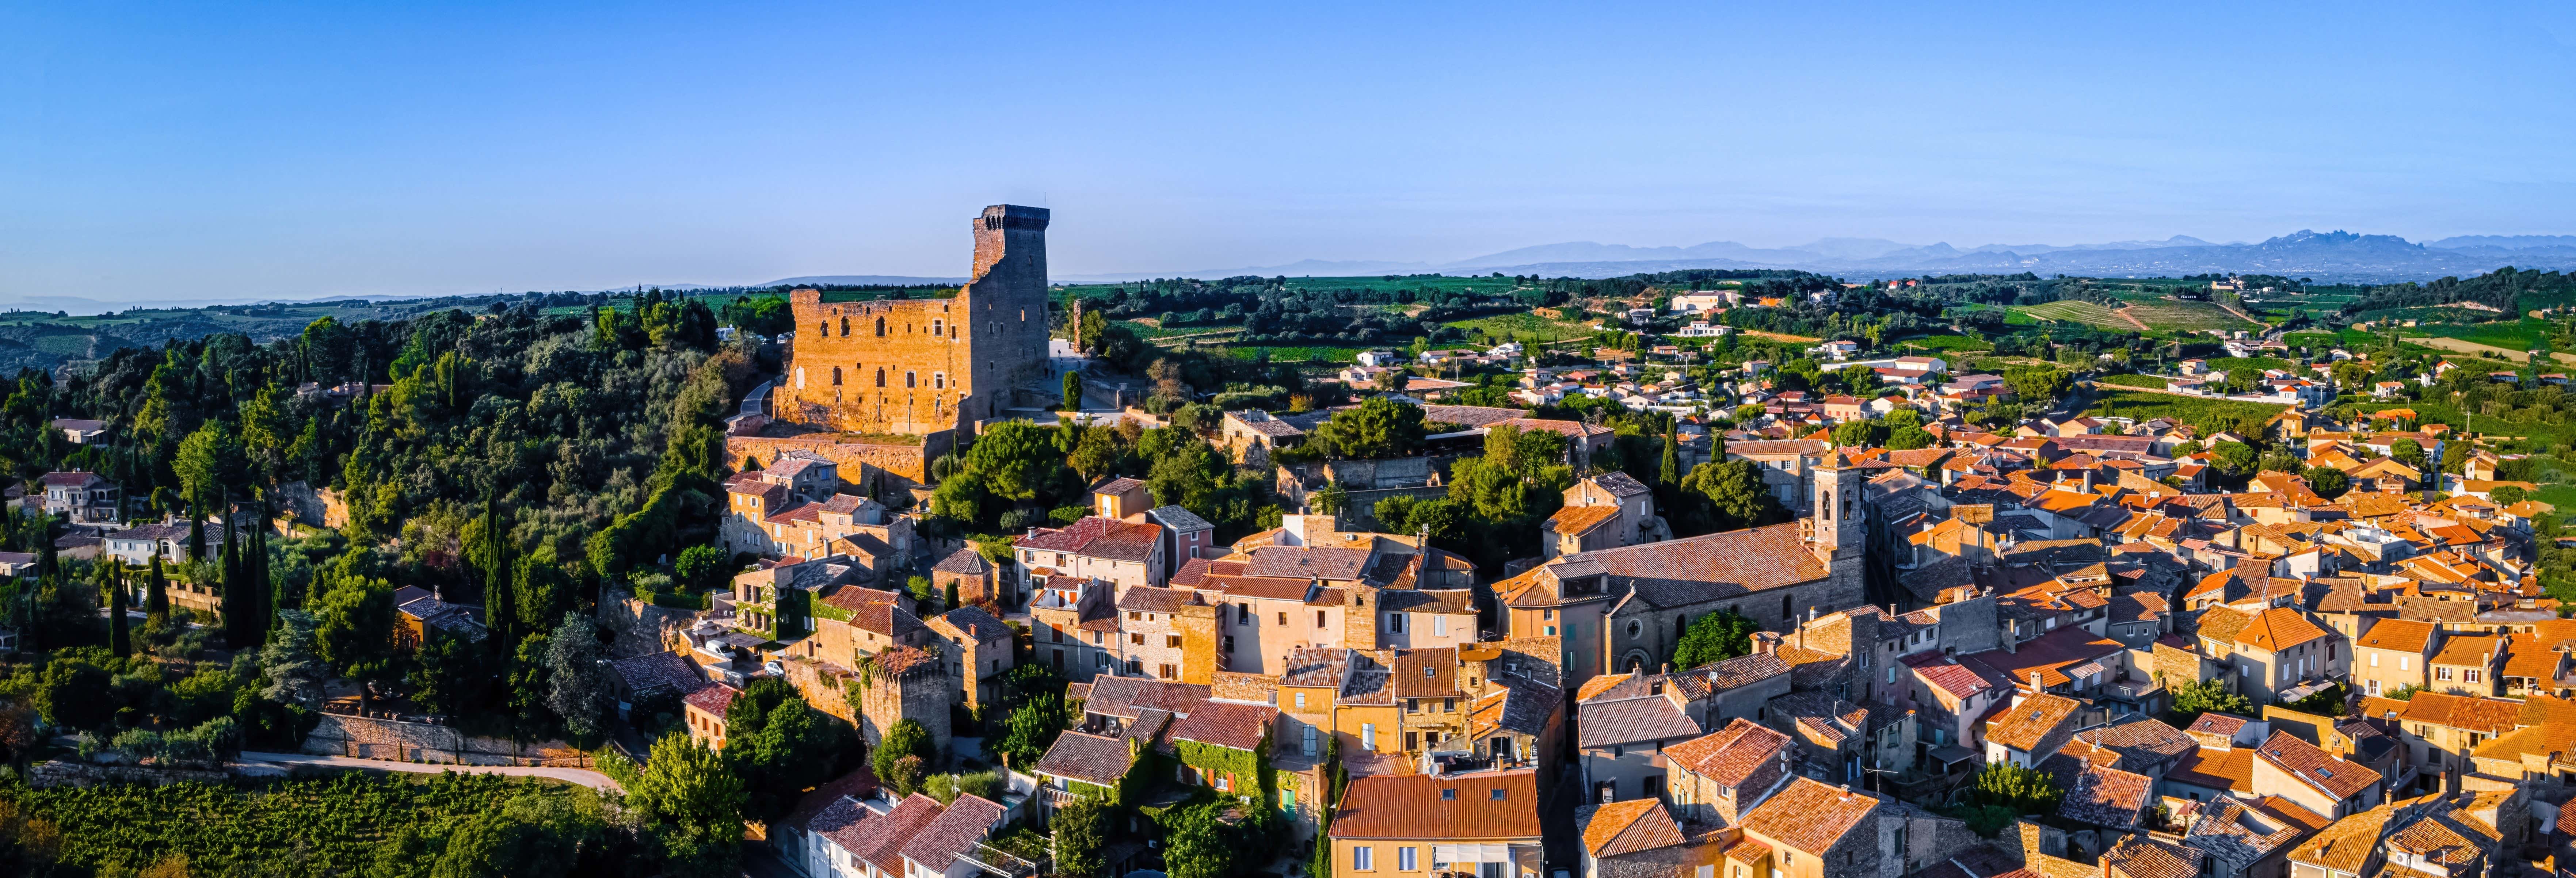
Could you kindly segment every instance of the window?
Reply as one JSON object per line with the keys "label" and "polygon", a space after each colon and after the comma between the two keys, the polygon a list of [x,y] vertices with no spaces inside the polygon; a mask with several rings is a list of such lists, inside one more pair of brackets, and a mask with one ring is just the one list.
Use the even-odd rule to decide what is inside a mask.
{"label": "window", "polygon": [[934,372],[934,389],[945,389],[945,376],[944,372]]}
{"label": "window", "polygon": [[887,374],[885,369],[881,367],[876,372],[875,379],[875,383],[877,387],[883,388],[887,386]]}
{"label": "window", "polygon": [[838,386],[842,385],[843,379],[841,367],[835,366],[832,369],[831,385]]}
{"label": "window", "polygon": [[1353,851],[1353,868],[1358,871],[1373,871],[1373,849],[1369,846],[1354,846]]}
{"label": "window", "polygon": [[877,336],[882,337],[887,335],[886,320],[881,316],[876,319],[875,327]]}
{"label": "window", "polygon": [[1130,633],[1129,636],[1131,645],[1144,645],[1144,635],[1141,633]]}
{"label": "window", "polygon": [[1236,642],[1234,636],[1229,635],[1224,637],[1223,642],[1223,651],[1230,654],[1236,652]]}
{"label": "window", "polygon": [[1552,608],[1542,610],[1542,620],[1552,620],[1554,617],[1554,612]]}
{"label": "window", "polygon": [[2435,679],[2442,681],[2448,681],[2453,679],[2453,669],[2449,667],[2437,667],[2435,670]]}
{"label": "window", "polygon": [[1376,750],[1375,741],[1374,724],[1363,724],[1361,738],[1362,747],[1366,750]]}
{"label": "window", "polygon": [[1557,626],[1551,626],[1544,626],[1544,636],[1557,636],[1558,632]]}
{"label": "window", "polygon": [[[1304,755],[1314,756],[1318,754],[1318,737],[1316,728],[1310,725],[1303,728],[1302,739],[1302,751]],[[1302,692],[1298,696],[1299,707],[1303,706],[1304,696]]]}
{"label": "window", "polygon": [[2379,666],[2379,655],[2375,653],[2370,655],[2370,666],[2375,668]]}
{"label": "window", "polygon": [[2405,671],[2410,669],[2411,660],[2411,656],[2401,655],[2399,658],[2399,670]]}
{"label": "window", "polygon": [[1433,615],[1433,636],[1446,636],[1447,620],[1445,615]]}
{"label": "window", "polygon": [[2462,681],[2468,683],[2477,683],[2482,682],[2484,672],[2480,669],[2470,668],[2462,671]]}
{"label": "window", "polygon": [[1489,799],[1493,801],[1505,801],[1507,797],[1505,788],[1494,788],[1490,790]]}
{"label": "window", "polygon": [[[1294,694],[1294,704],[1296,708],[1301,710],[1307,708],[1307,693],[1301,691]],[[1311,736],[1311,728],[1309,732]]]}
{"label": "window", "polygon": [[1182,637],[1178,635],[1166,635],[1166,644],[1167,648],[1182,648]]}
{"label": "window", "polygon": [[1406,846],[1398,848],[1398,870],[1403,871],[1414,871],[1417,867],[1417,847]]}
{"label": "window", "polygon": [[1286,614],[1283,610],[1282,612],[1277,613],[1276,623],[1281,626],[1287,625]]}
{"label": "window", "polygon": [[1714,878],[1715,870],[1714,865],[1702,865],[1697,867],[1695,878]]}
{"label": "window", "polygon": [[1318,610],[1316,613],[1316,627],[1321,628],[1328,627],[1326,611]]}
{"label": "window", "polygon": [[1628,623],[1626,630],[1628,635],[1632,640],[1637,639],[1641,636],[1643,626],[1639,620],[1631,619]]}
{"label": "window", "polygon": [[945,335],[945,329],[944,320],[940,319],[934,319],[933,324],[933,335]]}
{"label": "window", "polygon": [[1248,603],[1240,603],[1237,605],[1238,615],[1238,623],[1245,625],[1251,624],[1252,615]]}
{"label": "window", "polygon": [[1455,698],[1444,698],[1442,701],[1442,712],[1446,713],[1455,711]]}
{"label": "window", "polygon": [[905,388],[913,388],[917,387],[917,373],[909,371],[905,373]]}
{"label": "window", "polygon": [[1159,669],[1160,673],[1159,676],[1164,679],[1172,679],[1177,676],[1175,666],[1167,663],[1160,665]]}
{"label": "window", "polygon": [[1125,671],[1130,674],[1141,675],[1143,672],[1141,661],[1133,658],[1128,658],[1125,663]]}

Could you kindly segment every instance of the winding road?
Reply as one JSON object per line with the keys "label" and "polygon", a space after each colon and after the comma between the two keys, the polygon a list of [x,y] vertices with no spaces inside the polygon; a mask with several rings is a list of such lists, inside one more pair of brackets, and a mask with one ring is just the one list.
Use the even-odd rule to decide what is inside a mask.
{"label": "winding road", "polygon": [[483,766],[444,764],[428,764],[305,754],[242,752],[239,763],[275,765],[283,767],[306,766],[345,769],[362,769],[433,774],[448,772],[546,778],[583,785],[597,789],[622,792],[622,787],[604,774],[586,769],[544,766]]}

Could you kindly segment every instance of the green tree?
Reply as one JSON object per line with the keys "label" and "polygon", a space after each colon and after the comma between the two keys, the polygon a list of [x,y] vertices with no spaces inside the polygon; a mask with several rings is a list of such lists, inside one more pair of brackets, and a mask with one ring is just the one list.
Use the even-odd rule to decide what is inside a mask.
{"label": "green tree", "polygon": [[393,604],[393,588],[381,579],[357,576],[341,576],[334,578],[314,606],[316,646],[321,657],[344,676],[373,676],[389,670],[391,639],[396,609]]}
{"label": "green tree", "polygon": [[967,466],[980,476],[984,489],[994,495],[1012,501],[1032,501],[1051,496],[1064,489],[1072,473],[1064,466],[1066,454],[1056,446],[1053,429],[1019,421],[996,424],[979,437],[965,456]]}
{"label": "green tree", "polygon": [[1844,448],[1864,448],[1876,446],[1885,435],[1880,425],[1870,419],[1854,419],[1837,424],[1831,431],[1835,447]]}
{"label": "green tree", "polygon": [[2213,450],[2213,463],[2222,475],[2239,478],[2254,474],[2258,458],[2257,454],[2251,446],[2240,442],[2224,441],[2216,444]]}
{"label": "green tree", "polygon": [[1102,854],[1107,842],[1108,804],[1098,798],[1082,797],[1059,808],[1052,823],[1055,864],[1058,872],[1070,878],[1096,878],[1105,868]]}
{"label": "green tree", "polygon": [[109,610],[110,652],[118,658],[130,657],[133,649],[127,614],[128,603],[126,598],[129,587],[125,580],[123,563],[111,558],[106,563],[105,585],[111,596]]}
{"label": "green tree", "polygon": [[593,746],[606,733],[615,697],[604,664],[604,655],[596,623],[576,612],[567,612],[547,640],[546,664],[549,670],[547,706],[560,719],[575,746]]}
{"label": "green tree", "polygon": [[2392,443],[2390,457],[2402,464],[2422,472],[2426,464],[2426,454],[2420,443],[2411,439],[2398,439]]}
{"label": "green tree", "polygon": [[690,546],[679,553],[674,563],[674,571],[683,584],[692,589],[700,589],[720,585],[718,578],[728,565],[729,558],[723,550],[711,545],[701,544]]}
{"label": "green tree", "polygon": [[1060,696],[1040,693],[1029,697],[1009,713],[1005,722],[1005,731],[993,749],[1015,769],[1025,771],[1032,768],[1071,721]]}
{"label": "green tree", "polygon": [[2259,471],[2265,472],[2300,473],[2301,463],[2297,457],[2283,450],[2275,450],[2263,454],[2258,465]]}
{"label": "green tree", "polygon": [[1678,642],[1672,660],[1676,669],[1689,669],[1748,654],[1751,650],[1751,635],[1760,628],[1753,620],[1730,609],[1725,611],[1704,614],[1691,622]]}
{"label": "green tree", "polygon": [[[906,757],[916,758],[926,767],[936,763],[936,755],[931,737],[918,721],[907,719],[898,722],[887,730],[872,757],[871,766],[881,780],[899,773],[896,763]],[[909,788],[899,792],[910,793]]]}
{"label": "green tree", "polygon": [[1759,464],[1746,458],[1719,463],[1706,463],[1695,466],[1683,485],[1683,491],[1703,496],[1713,506],[1712,530],[1723,532],[1788,520],[1788,512],[1771,494],[1762,476]]}
{"label": "green tree", "polygon": [[2509,506],[2523,501],[2528,498],[2528,492],[2519,486],[2511,485],[2501,485],[2491,488],[2488,494],[2490,501],[2500,505]]}
{"label": "green tree", "polygon": [[1078,411],[1082,408],[1083,380],[1079,372],[1068,370],[1061,379],[1061,406],[1064,411]]}
{"label": "green tree", "polygon": [[158,628],[166,623],[170,608],[167,590],[167,580],[160,555],[156,553],[150,557],[145,604],[147,615],[147,627]]}
{"label": "green tree", "polygon": [[1681,476],[1678,459],[1677,425],[1668,424],[1663,441],[1659,463],[1659,473],[1658,484],[1667,492],[1678,489]]}
{"label": "green tree", "polygon": [[1418,453],[1427,435],[1422,407],[1386,397],[1373,397],[1355,408],[1338,411],[1315,429],[1307,441],[1328,455],[1347,459],[1374,459],[1404,457]]}
{"label": "green tree", "polygon": [[313,711],[320,710],[328,668],[315,654],[315,624],[312,616],[302,610],[282,610],[278,614],[280,624],[276,634],[261,651],[259,664],[268,679],[261,696],[269,701]]}
{"label": "green tree", "polygon": [[1981,804],[2010,808],[2017,814],[2032,815],[2054,815],[2065,793],[2046,771],[2001,762],[1990,763],[1976,777],[1972,794]]}
{"label": "green tree", "polygon": [[1164,822],[1167,842],[1164,852],[1166,871],[1173,878],[1228,878],[1235,866],[1235,849],[1239,843],[1239,831],[1224,818],[1233,805],[1229,802],[1214,801],[1169,811]]}
{"label": "green tree", "polygon": [[721,756],[686,735],[675,732],[655,741],[647,761],[628,790],[626,802],[665,863],[667,874],[697,878],[731,878],[739,873],[744,824],[742,816],[746,795],[741,779],[730,770]]}
{"label": "green tree", "polygon": [[731,703],[726,715],[728,738],[724,755],[745,782],[749,816],[767,822],[785,815],[816,774],[829,774],[839,726],[832,725],[825,716],[811,709],[790,683],[775,677],[754,681]]}
{"label": "green tree", "polygon": [[2070,392],[2073,386],[2071,373],[2052,366],[2024,366],[2008,369],[2002,376],[2023,404],[2048,405]]}
{"label": "green tree", "polygon": [[2324,466],[2314,466],[2305,470],[2302,474],[2307,481],[2312,491],[2328,499],[2339,497],[2350,488],[2350,478],[2340,470]]}
{"label": "green tree", "polygon": [[2174,695],[2173,708],[2179,726],[2186,727],[2204,712],[2216,712],[2244,716],[2254,715],[2254,705],[2244,696],[2228,691],[2228,680],[2224,677],[2169,686]]}

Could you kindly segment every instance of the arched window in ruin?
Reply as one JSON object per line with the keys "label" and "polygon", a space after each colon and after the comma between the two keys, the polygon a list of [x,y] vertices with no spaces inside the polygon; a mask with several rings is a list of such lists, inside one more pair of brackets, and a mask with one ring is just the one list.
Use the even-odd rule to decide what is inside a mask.
{"label": "arched window in ruin", "polygon": [[882,337],[886,335],[886,324],[884,318],[881,316],[876,319],[876,335]]}
{"label": "arched window in ruin", "polygon": [[842,371],[840,367],[836,366],[832,368],[832,385],[839,386],[842,384]]}
{"label": "arched window in ruin", "polygon": [[887,386],[887,377],[886,370],[881,367],[876,372],[876,386],[882,388]]}

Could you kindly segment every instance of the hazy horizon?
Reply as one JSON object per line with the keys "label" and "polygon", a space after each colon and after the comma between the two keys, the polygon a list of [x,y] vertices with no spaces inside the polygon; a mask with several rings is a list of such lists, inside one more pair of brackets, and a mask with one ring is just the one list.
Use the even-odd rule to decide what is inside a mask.
{"label": "hazy horizon", "polygon": [[0,299],[239,300],[748,283],[810,274],[961,275],[968,269],[967,219],[991,202],[1049,206],[1052,272],[1062,277],[1337,261],[1447,263],[1516,248],[1570,242],[1683,247],[1719,240],[1771,248],[1838,236],[1927,244],[2079,244],[2189,236],[2222,243],[2334,228],[2422,241],[2461,235],[2576,234],[2576,171],[2565,160],[2573,122],[2552,111],[2576,98],[2576,9],[2532,3],[2470,9],[2377,5],[2318,12],[2219,5],[2076,9],[2036,4],[1958,11],[1885,3],[1843,7],[1343,5],[1242,9],[1190,5],[1081,9],[815,4],[740,10],[676,4],[339,8],[249,4],[212,8],[17,7],[0,18]]}

